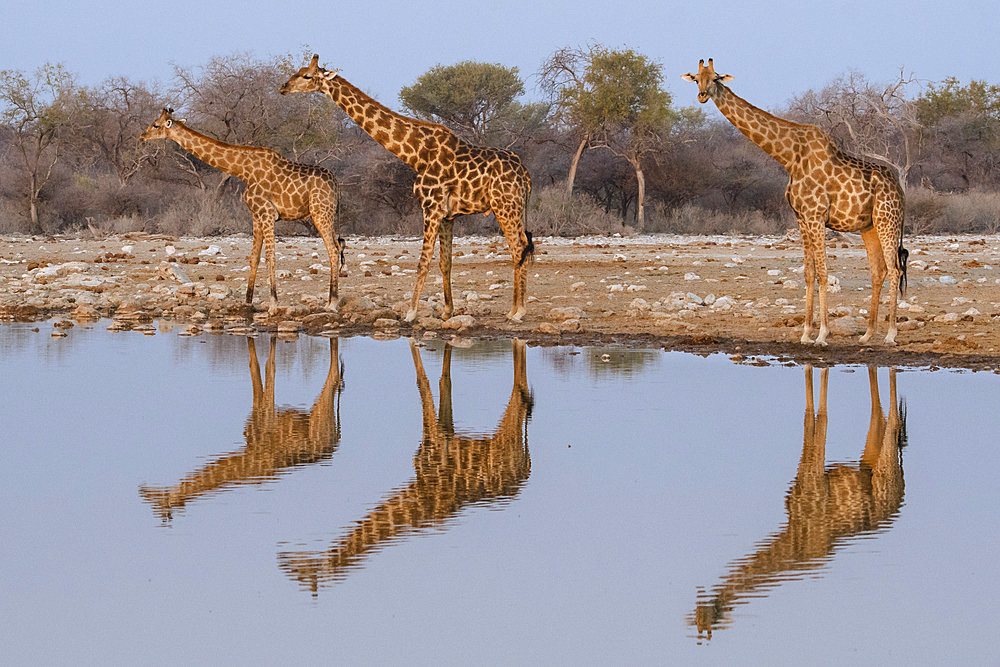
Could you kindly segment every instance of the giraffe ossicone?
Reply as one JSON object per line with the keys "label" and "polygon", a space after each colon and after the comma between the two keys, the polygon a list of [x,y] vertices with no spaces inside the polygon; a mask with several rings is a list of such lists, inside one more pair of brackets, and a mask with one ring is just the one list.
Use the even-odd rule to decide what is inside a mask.
{"label": "giraffe ossicone", "polygon": [[908,251],[902,246],[904,197],[898,176],[891,167],[857,158],[841,151],[825,133],[815,126],[798,124],[775,116],[752,105],[723,85],[734,77],[715,73],[713,60],[709,58],[708,65],[701,59],[697,74],[687,73],[681,78],[698,84],[698,100],[703,103],[712,99],[722,114],[742,133],[782,165],[789,174],[786,198],[796,215],[801,233],[805,258],[806,310],[802,342],[811,342],[813,311],[813,287],[815,282],[819,293],[820,326],[815,344],[827,345],[828,311],[826,303],[828,273],[826,261],[825,231],[827,227],[840,232],[857,232],[861,234],[868,258],[872,285],[872,294],[867,330],[859,341],[866,344],[876,331],[881,290],[887,275],[890,287],[889,324],[885,342],[895,345],[897,300],[905,284]]}
{"label": "giraffe ossicone", "polygon": [[308,65],[299,69],[280,89],[281,94],[320,92],[332,100],[368,134],[417,172],[414,192],[421,203],[423,215],[423,240],[416,281],[405,321],[413,321],[417,317],[419,300],[433,254],[435,240],[439,241],[439,259],[443,280],[446,319],[454,313],[451,279],[453,228],[454,218],[465,214],[492,213],[503,231],[511,255],[513,268],[513,302],[507,318],[520,322],[526,312],[526,262],[534,252],[531,234],[525,230],[525,218],[531,187],[530,176],[517,155],[511,151],[469,144],[443,125],[409,118],[387,108],[338,75],[337,71],[320,68],[318,54],[314,54]]}
{"label": "giraffe ossicone", "polygon": [[336,236],[335,227],[340,201],[340,187],[332,173],[323,167],[291,162],[269,148],[226,144],[188,128],[182,119],[173,118],[173,109],[166,108],[140,136],[141,141],[171,139],[187,152],[213,167],[244,181],[247,186],[243,198],[253,217],[253,235],[246,299],[248,305],[252,304],[258,266],[263,244],[270,286],[269,312],[275,312],[278,306],[275,267],[275,222],[279,220],[298,220],[310,217],[326,248],[330,261],[330,278],[327,309],[335,311],[337,307],[338,277],[343,265],[343,240]]}

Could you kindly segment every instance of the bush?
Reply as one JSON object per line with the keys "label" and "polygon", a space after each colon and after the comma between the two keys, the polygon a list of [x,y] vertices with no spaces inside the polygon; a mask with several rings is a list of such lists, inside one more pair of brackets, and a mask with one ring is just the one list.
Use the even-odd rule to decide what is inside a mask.
{"label": "bush", "polygon": [[910,232],[915,234],[928,233],[974,233],[995,234],[1000,232],[1000,193],[976,191],[974,190],[961,193],[939,193],[924,189],[916,189],[907,194],[906,209],[906,222]]}
{"label": "bush", "polygon": [[717,234],[756,235],[769,235],[782,234],[788,229],[797,227],[790,210],[787,216],[769,216],[758,210],[739,210],[735,212],[725,212],[707,209],[695,204],[686,204],[670,209],[658,203],[653,205],[647,219],[646,227],[648,231],[681,234],[696,234],[713,235]]}
{"label": "bush", "polygon": [[563,185],[553,185],[542,189],[538,192],[529,208],[527,226],[534,234],[552,236],[573,236],[577,235],[622,233],[626,231],[620,218],[607,212],[596,201],[586,194],[567,194]]}

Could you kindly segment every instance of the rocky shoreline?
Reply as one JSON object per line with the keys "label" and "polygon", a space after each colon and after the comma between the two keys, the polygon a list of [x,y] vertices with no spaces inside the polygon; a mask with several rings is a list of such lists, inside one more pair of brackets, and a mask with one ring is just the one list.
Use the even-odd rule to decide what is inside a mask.
{"label": "rocky shoreline", "polygon": [[434,263],[415,323],[404,323],[420,242],[404,238],[348,239],[348,273],[341,278],[338,312],[324,310],[329,261],[318,238],[294,237],[279,240],[277,266],[280,309],[270,315],[262,305],[268,291],[262,263],[254,307],[244,304],[250,238],[181,238],[135,234],[101,239],[18,237],[0,238],[0,321],[51,322],[53,337],[70,336],[74,325],[108,320],[108,329],[152,334],[170,329],[183,335],[276,333],[280,335],[518,337],[538,345],[626,345],[681,350],[702,354],[723,353],[745,363],[849,363],[990,370],[1000,368],[1000,336],[994,323],[1000,314],[1000,242],[997,237],[920,238],[907,241],[911,248],[910,288],[901,306],[899,346],[859,345],[869,293],[867,263],[858,240],[841,236],[830,243],[832,337],[828,349],[800,344],[802,309],[801,251],[795,238],[671,237],[540,239],[538,258],[529,279],[529,313],[522,324],[505,321],[511,294],[509,256],[500,238],[468,237],[456,239],[453,270],[456,316],[441,320],[440,273]]}

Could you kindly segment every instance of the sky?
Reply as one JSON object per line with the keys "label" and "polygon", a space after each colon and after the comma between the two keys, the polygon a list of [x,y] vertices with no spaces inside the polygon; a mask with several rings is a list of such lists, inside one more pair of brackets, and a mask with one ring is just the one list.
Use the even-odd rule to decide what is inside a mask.
{"label": "sky", "polygon": [[597,42],[611,48],[630,47],[663,65],[664,83],[678,106],[697,104],[694,84],[683,82],[679,75],[696,69],[699,58],[714,58],[717,72],[734,75],[733,91],[762,108],[778,108],[808,89],[817,89],[853,69],[874,81],[890,81],[903,70],[923,81],[938,81],[950,76],[1000,83],[1000,55],[995,47],[1000,11],[995,1],[884,0],[820,2],[779,0],[763,3],[747,0],[683,3],[669,1],[579,0],[478,2],[474,0],[432,2],[366,0],[357,2],[282,0],[135,2],[131,0],[106,0],[96,3],[62,0],[8,0],[0,26],[0,68],[30,72],[47,62],[63,64],[88,86],[114,75],[169,85],[175,66],[195,69],[213,57],[246,52],[261,57],[317,51],[321,62],[389,106],[399,109],[398,92],[432,67],[471,60],[516,66],[526,83],[528,100],[541,99],[535,72],[555,49]]}

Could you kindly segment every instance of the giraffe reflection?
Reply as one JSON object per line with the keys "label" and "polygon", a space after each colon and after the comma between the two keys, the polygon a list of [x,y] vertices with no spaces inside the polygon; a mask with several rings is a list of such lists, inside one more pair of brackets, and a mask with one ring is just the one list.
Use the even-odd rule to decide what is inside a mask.
{"label": "giraffe reflection", "polygon": [[896,403],[896,369],[889,370],[889,417],[883,415],[879,394],[876,367],[868,368],[871,399],[871,416],[866,443],[858,465],[837,464],[827,468],[825,462],[828,369],[822,368],[818,410],[814,412],[812,368],[806,365],[806,405],[802,454],[796,477],[786,499],[787,525],[782,531],[763,541],[757,551],[734,562],[724,580],[709,593],[701,595],[694,616],[688,619],[698,628],[699,637],[711,638],[713,628],[729,626],[728,614],[738,605],[760,596],[785,581],[803,577],[806,572],[822,568],[838,548],[859,535],[887,530],[899,512],[904,490],[901,449],[905,444],[905,408]]}
{"label": "giraffe reflection", "polygon": [[442,528],[464,507],[478,502],[499,503],[513,499],[529,475],[530,467],[526,429],[533,405],[526,378],[525,346],[523,341],[513,340],[513,387],[507,407],[496,429],[488,436],[464,436],[456,433],[452,415],[452,390],[450,374],[452,347],[445,346],[439,387],[440,407],[436,412],[429,383],[423,367],[418,347],[410,340],[423,416],[423,438],[414,459],[415,479],[355,524],[355,528],[327,550],[315,552],[287,552],[278,554],[280,567],[315,594],[321,585],[334,583],[346,577],[349,570],[360,565],[363,558],[394,540],[411,534]]}
{"label": "giraffe reflection", "polygon": [[248,337],[249,366],[252,383],[252,409],[244,430],[246,445],[242,452],[235,452],[218,458],[201,469],[191,473],[172,487],[140,487],[140,493],[165,523],[170,521],[174,510],[182,508],[193,499],[225,489],[237,484],[261,483],[274,479],[288,468],[315,463],[331,457],[339,444],[341,433],[339,398],[343,388],[337,338],[330,338],[330,366],[322,391],[309,411],[292,408],[275,409],[275,361],[276,339],[272,336],[262,384],[254,340]]}

